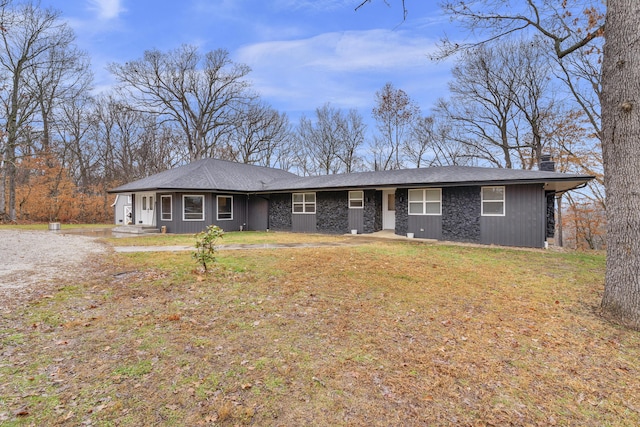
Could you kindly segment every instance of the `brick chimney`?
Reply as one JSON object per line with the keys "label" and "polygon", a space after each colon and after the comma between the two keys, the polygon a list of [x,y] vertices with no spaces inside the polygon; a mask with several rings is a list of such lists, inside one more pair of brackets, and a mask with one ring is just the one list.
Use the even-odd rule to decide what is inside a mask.
{"label": "brick chimney", "polygon": [[544,154],[540,156],[539,169],[541,171],[547,171],[554,172],[555,170],[555,162],[552,160],[551,155],[545,154]]}

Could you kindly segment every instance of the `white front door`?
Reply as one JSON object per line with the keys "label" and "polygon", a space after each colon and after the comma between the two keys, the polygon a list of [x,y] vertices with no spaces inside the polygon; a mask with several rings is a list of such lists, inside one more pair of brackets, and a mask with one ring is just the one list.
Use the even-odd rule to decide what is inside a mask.
{"label": "white front door", "polygon": [[155,193],[136,193],[135,198],[136,225],[155,225]]}
{"label": "white front door", "polygon": [[391,189],[387,190],[383,190],[383,207],[382,205],[383,212],[382,219],[383,225],[383,229],[395,230],[395,189]]}

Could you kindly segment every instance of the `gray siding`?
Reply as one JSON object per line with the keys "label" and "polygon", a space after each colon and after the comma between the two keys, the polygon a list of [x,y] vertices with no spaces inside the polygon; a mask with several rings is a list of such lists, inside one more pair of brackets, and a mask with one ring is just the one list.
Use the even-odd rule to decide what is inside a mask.
{"label": "gray siding", "polygon": [[416,238],[424,238],[442,240],[442,228],[443,218],[439,215],[408,215],[408,232],[412,232]]}
{"label": "gray siding", "polygon": [[292,224],[291,231],[296,232],[304,232],[313,233],[317,231],[316,224],[316,214],[290,214],[292,219]]}
{"label": "gray siding", "polygon": [[[157,193],[156,223],[159,227],[166,226],[169,233],[184,234],[194,234],[205,230],[208,225],[216,225],[226,231],[236,231],[240,229],[240,226],[246,224],[246,204],[247,198],[245,195],[229,194],[220,194],[233,197],[233,218],[230,220],[217,220],[217,208],[216,197],[218,194],[193,192],[187,193]],[[204,202],[205,216],[204,221],[183,221],[183,195],[204,195]],[[161,218],[161,195],[172,195],[172,221],[163,221]]]}
{"label": "gray siding", "polygon": [[269,228],[269,200],[260,196],[250,196],[248,201],[249,205],[249,212],[247,213],[248,221],[246,229],[253,231],[263,231]]}
{"label": "gray siding", "polygon": [[[226,231],[239,231],[242,226],[243,230],[246,226],[247,220],[247,196],[243,195],[233,194],[216,193],[211,195],[211,221],[206,225],[216,225]],[[231,220],[217,220],[217,195],[233,197],[233,214]]]}
{"label": "gray siding", "polygon": [[[175,229],[172,227],[168,227],[166,231],[179,234],[194,234],[205,230],[206,226],[212,223],[213,204],[211,194],[196,192],[191,192],[187,193],[173,193],[173,217]],[[204,221],[183,221],[183,195],[205,195],[204,203],[205,217]],[[159,224],[164,225],[161,221]]]}
{"label": "gray siding", "polygon": [[348,209],[348,230],[356,230],[360,234],[364,233],[364,209]]}
{"label": "gray siding", "polygon": [[505,203],[506,207],[505,216],[499,217],[484,216],[480,218],[481,238],[480,243],[510,246],[535,247],[544,247],[546,224],[546,199],[542,185],[515,185],[506,187]]}

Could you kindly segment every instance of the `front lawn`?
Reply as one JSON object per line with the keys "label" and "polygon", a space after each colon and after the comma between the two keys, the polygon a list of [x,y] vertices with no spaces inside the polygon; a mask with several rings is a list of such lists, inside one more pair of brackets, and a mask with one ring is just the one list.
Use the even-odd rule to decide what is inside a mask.
{"label": "front lawn", "polygon": [[596,314],[603,287],[604,259],[602,254],[498,249],[380,240],[360,246],[219,252],[215,274],[199,275],[189,252],[115,254],[104,262],[101,274],[44,290],[29,304],[4,313],[0,329],[0,421],[6,425],[187,425],[326,426],[467,425],[640,425],[640,334],[607,323]]}

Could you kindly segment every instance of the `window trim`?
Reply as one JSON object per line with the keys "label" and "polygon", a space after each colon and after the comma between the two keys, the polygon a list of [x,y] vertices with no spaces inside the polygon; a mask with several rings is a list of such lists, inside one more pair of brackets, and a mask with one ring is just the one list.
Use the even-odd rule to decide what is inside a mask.
{"label": "window trim", "polygon": [[[481,216],[502,217],[506,215],[506,186],[482,186],[481,189]],[[497,189],[502,188],[502,200],[484,200],[484,189]],[[485,203],[502,203],[502,213],[485,213]]]}
{"label": "window trim", "polygon": [[[417,216],[442,216],[442,188],[417,188],[415,189],[409,189],[407,195],[407,203],[408,215]],[[439,196],[438,201],[429,201],[427,198],[427,191],[433,191],[437,189]],[[422,191],[421,201],[411,201],[410,192]],[[437,213],[429,213],[427,209],[427,205],[433,204],[437,203],[439,208]],[[421,204],[422,209],[421,213],[411,213],[411,204]]]}
{"label": "window trim", "polygon": [[[317,198],[315,192],[308,192],[304,193],[292,193],[292,214],[316,214],[316,208]],[[302,202],[295,202],[294,200],[296,195],[302,195]],[[302,212],[295,212],[295,205],[302,205]],[[313,202],[307,202],[307,195],[313,195]],[[308,211],[307,208],[309,206],[313,206],[313,211]]]}
{"label": "window trim", "polygon": [[[233,196],[229,195],[217,195],[216,198],[216,217],[217,221],[224,221],[233,220]],[[230,213],[229,211],[228,214],[231,216],[228,218],[221,218],[220,215],[220,205],[219,201],[222,197],[223,198],[229,199],[230,207]],[[224,212],[224,214],[228,213]]]}
{"label": "window trim", "polygon": [[[364,191],[362,190],[356,190],[352,191],[348,191],[348,208],[351,209],[364,209]],[[352,206],[352,201],[356,201],[361,202],[360,206]],[[353,197],[351,196],[356,193],[360,193],[361,197]]]}
{"label": "window trim", "polygon": [[[173,210],[172,195],[162,195],[160,196],[161,202],[160,206],[161,210],[160,220],[163,221],[172,221],[172,212]],[[165,198],[169,198],[169,212],[165,212],[163,209],[164,207],[163,203]],[[164,215],[168,213],[168,219],[164,217],[166,216]]]}
{"label": "window trim", "polygon": [[[205,195],[201,194],[186,194],[182,195],[182,220],[186,222],[189,221],[205,221]],[[202,199],[202,218],[200,219],[186,219],[185,216],[185,199],[188,197],[197,197]]]}

